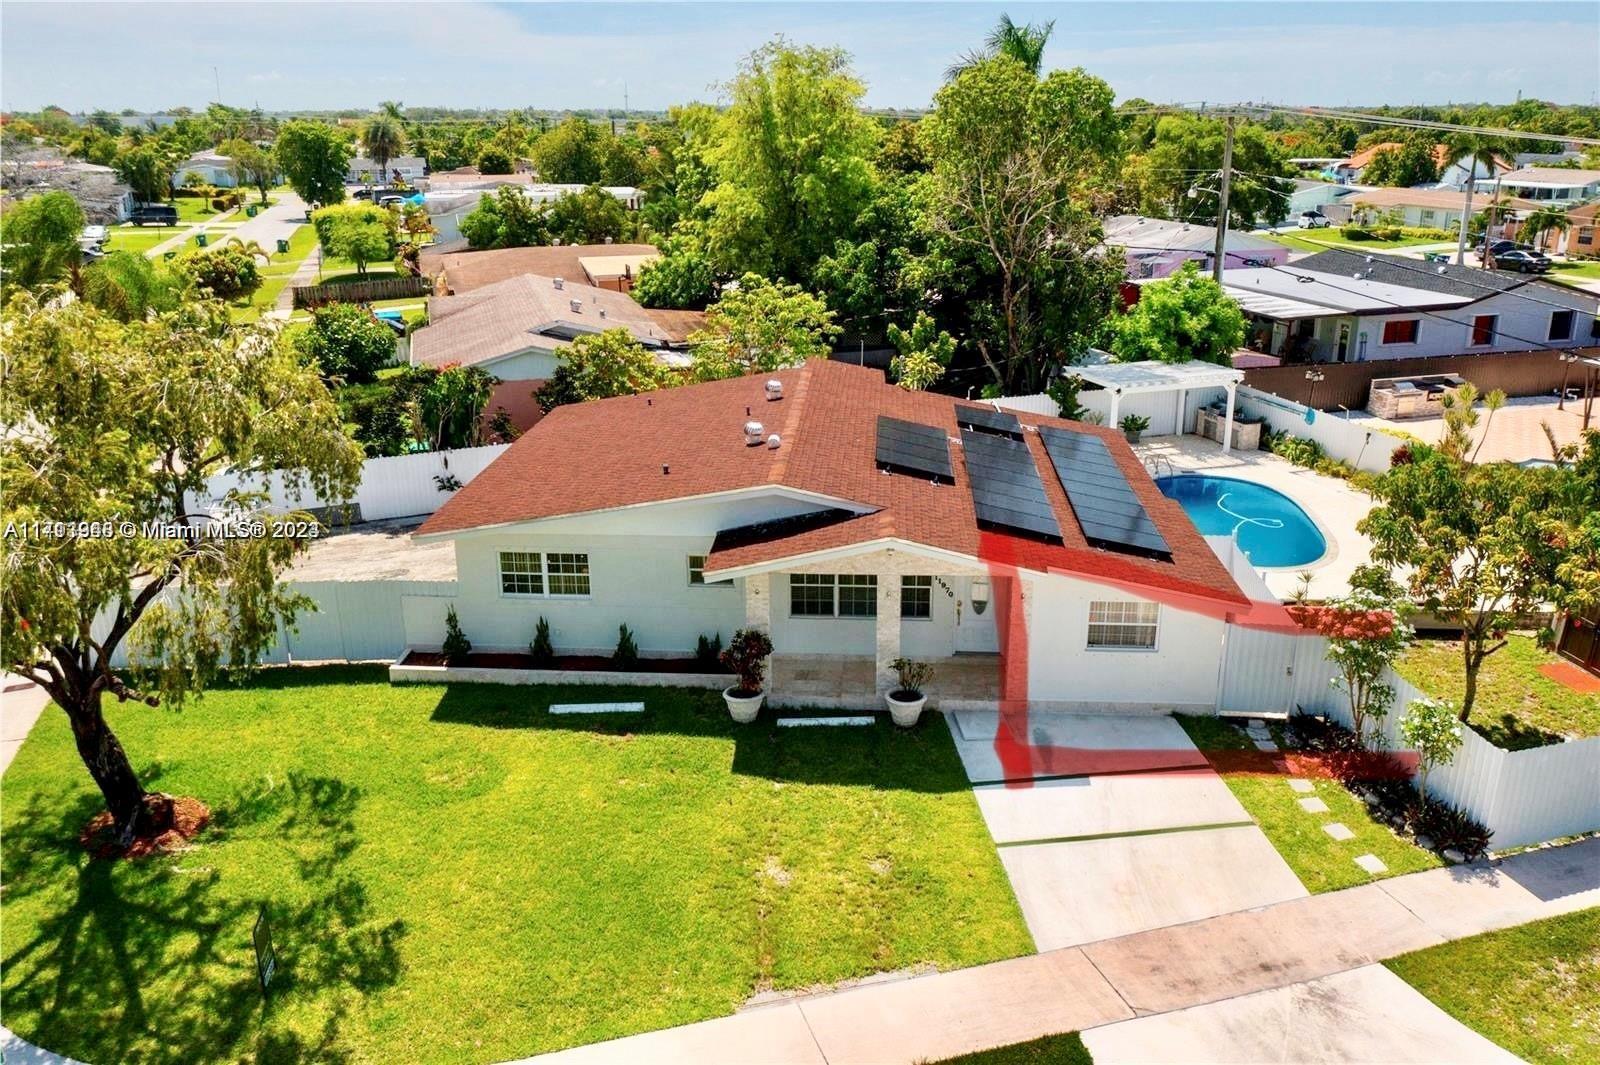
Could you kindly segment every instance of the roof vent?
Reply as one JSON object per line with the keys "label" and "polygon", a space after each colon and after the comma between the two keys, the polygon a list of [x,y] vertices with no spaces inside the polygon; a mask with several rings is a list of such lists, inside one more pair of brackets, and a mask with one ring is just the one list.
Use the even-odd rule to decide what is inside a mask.
{"label": "roof vent", "polygon": [[553,280],[553,286],[556,290],[560,290],[564,289],[564,278],[560,277],[555,277]]}
{"label": "roof vent", "polygon": [[764,388],[767,400],[772,401],[781,400],[783,395],[783,386],[781,380],[774,378],[766,381]]}
{"label": "roof vent", "polygon": [[581,313],[583,304],[580,299],[573,299],[569,301],[569,308],[575,313]]}
{"label": "roof vent", "polygon": [[759,421],[747,421],[744,426],[745,441],[748,446],[758,446],[763,443],[764,427]]}
{"label": "roof vent", "polygon": [[781,444],[781,439],[780,435],[775,433],[767,437],[766,442],[768,448],[775,450],[779,448]]}

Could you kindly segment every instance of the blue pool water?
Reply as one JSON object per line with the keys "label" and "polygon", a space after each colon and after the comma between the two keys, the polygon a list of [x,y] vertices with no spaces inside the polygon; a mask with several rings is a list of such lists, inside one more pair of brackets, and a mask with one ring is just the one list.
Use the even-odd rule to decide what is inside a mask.
{"label": "blue pool water", "polygon": [[1178,502],[1203,534],[1233,536],[1252,564],[1259,567],[1281,567],[1303,565],[1319,559],[1328,549],[1324,538],[1313,522],[1293,500],[1272,488],[1236,479],[1200,474],[1183,474],[1155,479],[1161,493]]}

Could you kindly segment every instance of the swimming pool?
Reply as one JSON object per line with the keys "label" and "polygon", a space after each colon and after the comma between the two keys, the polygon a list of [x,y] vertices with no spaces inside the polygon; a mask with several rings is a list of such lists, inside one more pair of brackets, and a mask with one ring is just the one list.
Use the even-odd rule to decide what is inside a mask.
{"label": "swimming pool", "polygon": [[1256,483],[1205,474],[1184,474],[1157,478],[1155,482],[1164,495],[1179,502],[1203,535],[1232,535],[1253,565],[1261,567],[1287,567],[1307,564],[1320,558],[1327,552],[1326,540],[1313,522],[1293,500],[1274,489]]}

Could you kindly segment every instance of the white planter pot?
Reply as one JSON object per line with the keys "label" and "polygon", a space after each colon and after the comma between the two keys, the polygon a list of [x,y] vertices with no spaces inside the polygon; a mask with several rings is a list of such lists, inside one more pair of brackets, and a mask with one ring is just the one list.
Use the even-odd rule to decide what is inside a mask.
{"label": "white planter pot", "polygon": [[893,721],[897,726],[909,728],[916,724],[927,700],[926,695],[918,694],[915,699],[901,701],[891,693],[885,693],[884,697]]}
{"label": "white planter pot", "polygon": [[724,689],[722,693],[732,718],[736,723],[749,723],[756,720],[764,699],[764,692],[748,697],[741,697],[734,694],[735,688]]}

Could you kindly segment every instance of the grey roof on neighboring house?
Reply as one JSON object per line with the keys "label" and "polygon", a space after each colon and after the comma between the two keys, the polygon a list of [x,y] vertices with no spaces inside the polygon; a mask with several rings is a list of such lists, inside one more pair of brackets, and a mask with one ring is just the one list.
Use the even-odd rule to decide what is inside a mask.
{"label": "grey roof on neighboring house", "polygon": [[1293,265],[1298,270],[1350,278],[1359,273],[1363,278],[1387,284],[1476,299],[1517,288],[1529,283],[1530,275],[1515,274],[1450,263],[1442,264],[1401,257],[1330,249],[1296,260]]}
{"label": "grey roof on neighboring house", "polygon": [[[1104,244],[1122,246],[1134,251],[1190,251],[1213,252],[1216,238],[1216,227],[1132,215],[1123,215],[1105,219],[1103,223]],[[1226,249],[1233,252],[1280,251],[1283,246],[1230,229],[1226,239]]]}

